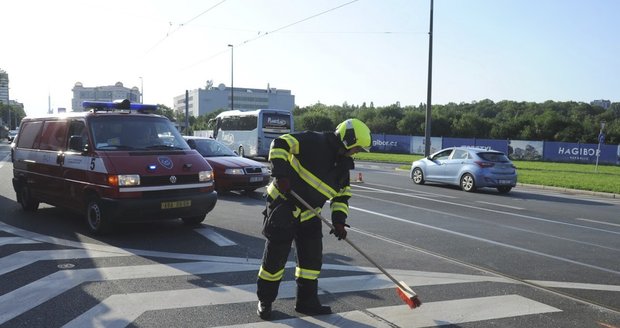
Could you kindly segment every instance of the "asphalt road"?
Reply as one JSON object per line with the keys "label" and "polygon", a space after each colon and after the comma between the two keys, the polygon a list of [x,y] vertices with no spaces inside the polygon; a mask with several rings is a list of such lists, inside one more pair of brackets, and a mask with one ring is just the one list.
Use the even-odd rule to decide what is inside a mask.
{"label": "asphalt road", "polygon": [[[336,314],[328,316],[306,317],[294,312],[293,270],[295,258],[292,252],[278,300],[274,305],[274,322],[296,327],[418,327],[450,325],[454,327],[620,327],[620,200],[573,193],[564,193],[520,186],[504,196],[491,189],[468,194],[455,188],[436,185],[415,186],[404,171],[396,171],[394,166],[359,162],[351,177],[355,180],[361,172],[363,182],[354,182],[350,209],[350,239],[395,276],[412,287],[424,303],[420,309],[409,310],[397,296],[392,283],[345,242],[336,240],[324,230],[324,265],[319,282],[322,302],[331,305]],[[264,242],[260,232],[263,203],[260,190],[252,194],[229,193],[220,195],[217,206],[201,227],[192,230],[178,221],[117,226],[113,234],[102,237],[89,237],[82,216],[43,204],[36,213],[28,214],[21,211],[11,186],[12,165],[7,157],[8,145],[4,141],[0,148],[0,326],[13,327],[169,327],[272,326],[255,316],[255,281]],[[322,212],[329,218],[329,208],[325,206]]]}

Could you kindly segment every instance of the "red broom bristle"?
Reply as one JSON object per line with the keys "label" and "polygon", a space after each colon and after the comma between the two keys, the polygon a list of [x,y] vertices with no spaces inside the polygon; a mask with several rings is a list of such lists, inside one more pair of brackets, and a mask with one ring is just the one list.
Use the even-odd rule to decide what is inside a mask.
{"label": "red broom bristle", "polygon": [[397,287],[397,293],[402,300],[412,309],[421,306],[421,302],[416,294],[412,291],[411,290],[407,291],[399,287]]}

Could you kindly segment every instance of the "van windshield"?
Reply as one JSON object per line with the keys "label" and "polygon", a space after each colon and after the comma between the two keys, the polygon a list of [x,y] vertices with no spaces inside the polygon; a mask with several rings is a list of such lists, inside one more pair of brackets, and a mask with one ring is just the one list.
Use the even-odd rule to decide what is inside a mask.
{"label": "van windshield", "polygon": [[95,149],[103,150],[189,150],[189,147],[180,134],[170,121],[164,117],[130,116],[113,116],[101,116],[92,118],[90,125],[93,135],[93,141]]}

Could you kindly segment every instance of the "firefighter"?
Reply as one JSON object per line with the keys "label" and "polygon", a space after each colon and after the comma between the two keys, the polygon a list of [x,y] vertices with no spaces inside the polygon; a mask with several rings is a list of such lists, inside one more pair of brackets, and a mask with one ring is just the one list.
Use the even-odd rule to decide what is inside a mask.
{"label": "firefighter", "polygon": [[334,133],[330,132],[322,133],[308,131],[283,135],[272,142],[269,157],[272,167],[273,180],[267,188],[266,197],[267,202],[264,216],[263,235],[267,238],[257,281],[258,308],[257,313],[263,320],[269,320],[273,302],[276,298],[293,240],[297,254],[297,265],[295,271],[297,289],[295,311],[308,315],[331,314],[331,308],[320,304],[318,297],[318,279],[322,264],[322,224],[320,219],[298,202],[288,191],[293,191],[319,212],[326,201],[330,200],[331,218],[334,228],[331,232],[340,240],[345,239],[347,235],[348,200],[351,195],[349,172],[354,166],[352,155],[361,151],[368,151],[371,145],[371,136],[369,128],[359,119],[348,119],[338,125]]}

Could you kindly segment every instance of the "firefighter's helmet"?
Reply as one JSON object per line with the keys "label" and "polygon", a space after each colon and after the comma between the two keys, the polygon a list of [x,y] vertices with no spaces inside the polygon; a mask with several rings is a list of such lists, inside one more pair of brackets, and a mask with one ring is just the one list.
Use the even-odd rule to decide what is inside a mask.
{"label": "firefighter's helmet", "polygon": [[357,119],[348,119],[340,123],[336,128],[335,133],[340,139],[347,150],[357,147],[361,147],[364,151],[368,152],[370,149],[372,141],[370,130],[363,122]]}

